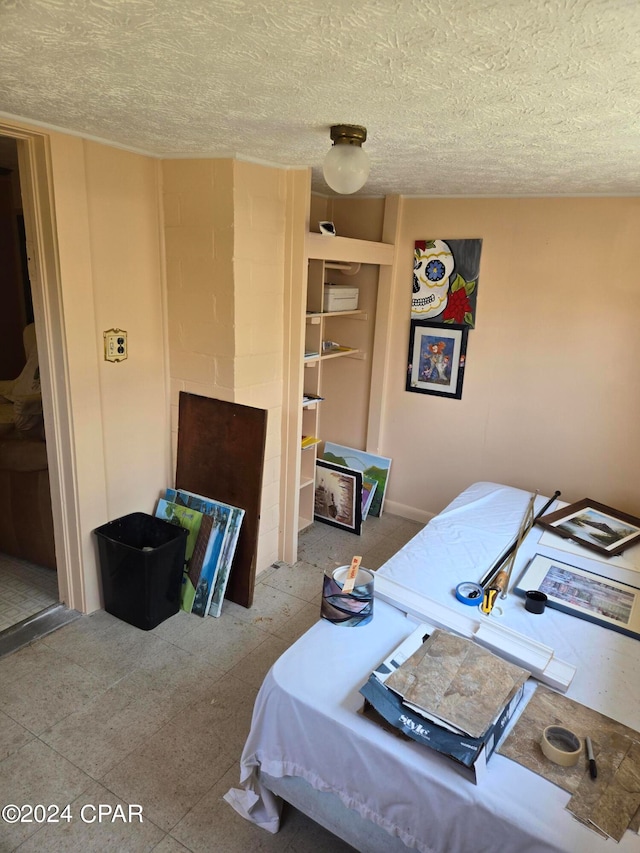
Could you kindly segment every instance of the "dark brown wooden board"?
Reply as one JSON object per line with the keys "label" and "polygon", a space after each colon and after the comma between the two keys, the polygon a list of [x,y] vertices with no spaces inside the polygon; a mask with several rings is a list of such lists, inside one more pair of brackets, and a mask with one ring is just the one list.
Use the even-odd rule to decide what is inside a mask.
{"label": "dark brown wooden board", "polygon": [[245,607],[251,607],[254,589],[267,422],[267,411],[260,409],[185,392],[180,392],[179,411],[176,487],[245,509],[245,513],[225,597]]}

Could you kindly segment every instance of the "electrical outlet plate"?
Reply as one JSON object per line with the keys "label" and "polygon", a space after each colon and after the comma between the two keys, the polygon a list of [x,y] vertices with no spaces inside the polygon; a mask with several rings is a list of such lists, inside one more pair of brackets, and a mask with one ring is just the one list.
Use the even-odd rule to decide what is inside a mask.
{"label": "electrical outlet plate", "polygon": [[124,360],[128,357],[127,332],[120,329],[111,329],[103,332],[104,342],[104,357],[106,361],[115,362],[120,362]]}

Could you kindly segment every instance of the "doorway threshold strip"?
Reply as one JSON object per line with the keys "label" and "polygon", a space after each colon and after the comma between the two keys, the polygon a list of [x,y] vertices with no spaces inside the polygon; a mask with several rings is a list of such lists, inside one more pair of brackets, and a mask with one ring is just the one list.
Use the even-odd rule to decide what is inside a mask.
{"label": "doorway threshold strip", "polygon": [[45,636],[79,618],[82,614],[59,603],[51,606],[11,626],[0,633],[0,657],[7,655]]}

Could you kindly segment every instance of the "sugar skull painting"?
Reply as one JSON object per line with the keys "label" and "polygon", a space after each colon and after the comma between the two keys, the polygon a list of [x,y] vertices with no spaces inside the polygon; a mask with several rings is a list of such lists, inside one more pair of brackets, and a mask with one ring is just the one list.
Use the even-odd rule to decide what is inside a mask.
{"label": "sugar skull painting", "polygon": [[420,240],[415,242],[411,317],[438,323],[456,323],[474,327],[476,306],[482,239],[438,240]]}

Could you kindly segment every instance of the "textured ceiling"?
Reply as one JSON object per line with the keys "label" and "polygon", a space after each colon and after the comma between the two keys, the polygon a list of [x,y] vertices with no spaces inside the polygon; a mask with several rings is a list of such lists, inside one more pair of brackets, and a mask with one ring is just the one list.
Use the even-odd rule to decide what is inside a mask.
{"label": "textured ceiling", "polygon": [[329,192],[319,169],[329,143],[329,125],[342,122],[366,125],[372,169],[364,194],[397,193],[427,195],[640,194],[640,2],[633,0],[0,0],[0,111],[159,156],[234,156],[288,166],[313,166],[313,189]]}

